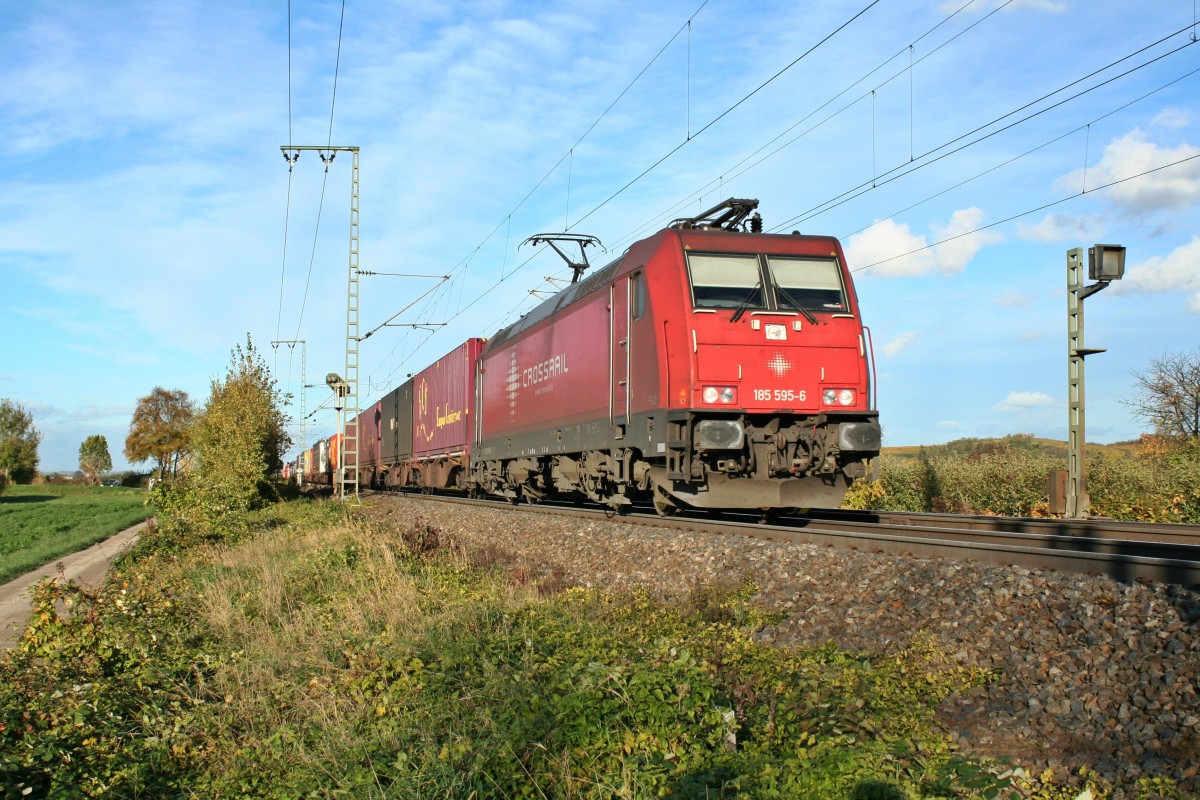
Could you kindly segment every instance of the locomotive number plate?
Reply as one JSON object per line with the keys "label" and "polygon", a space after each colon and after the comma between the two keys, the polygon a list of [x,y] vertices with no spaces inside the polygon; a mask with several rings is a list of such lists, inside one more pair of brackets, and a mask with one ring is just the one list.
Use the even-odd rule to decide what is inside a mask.
{"label": "locomotive number plate", "polygon": [[803,390],[779,389],[754,389],[753,394],[755,401],[798,402],[802,402],[806,401],[806,392]]}

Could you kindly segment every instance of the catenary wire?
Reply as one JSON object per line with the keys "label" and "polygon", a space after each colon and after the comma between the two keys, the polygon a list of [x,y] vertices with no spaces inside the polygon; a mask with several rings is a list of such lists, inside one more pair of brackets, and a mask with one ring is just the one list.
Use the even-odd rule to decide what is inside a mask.
{"label": "catenary wire", "polygon": [[[319,233],[328,181],[329,166],[327,163],[322,183],[318,205],[317,216],[315,220],[312,246],[303,295],[294,338],[299,339],[311,283],[312,274],[319,237]],[[335,68],[331,98],[331,107],[328,132],[327,146],[331,146],[336,104],[336,98],[338,79],[340,68],[340,55],[344,32],[345,8],[345,0],[342,1],[340,14],[338,40],[335,59]]]}
{"label": "catenary wire", "polygon": [[[965,185],[979,178],[1003,168],[1036,152],[1088,128],[1104,119],[1130,107],[1161,91],[1200,72],[1199,67],[1109,111],[1085,124],[1054,137],[1018,155],[1012,157],[955,184],[939,191],[905,207],[882,217],[882,219],[890,219],[920,206],[929,201]],[[866,231],[878,223],[876,222],[842,235],[840,238],[844,239]]]}
{"label": "catenary wire", "polygon": [[[606,205],[644,177],[692,141],[711,128],[718,122],[735,110],[815,51],[866,13],[881,1],[873,0],[871,2],[818,41],[797,57],[740,99],[727,108],[666,154],[599,204],[578,219],[572,227],[576,226]],[[450,319],[456,318],[500,285],[505,280],[526,265],[532,257],[517,267],[507,276],[486,289]],[[481,244],[477,246],[467,258],[455,266],[456,271],[462,266],[505,224],[502,220],[488,235]],[[656,59],[682,31],[688,29],[686,24],[680,28],[654,59]],[[521,202],[522,205],[543,181],[544,182],[550,173],[549,172]],[[603,118],[617,101],[614,101],[600,118]],[[554,167],[557,168],[568,155],[564,155]],[[649,64],[639,74],[639,78],[649,68]],[[405,356],[405,361],[414,354],[415,350]],[[392,373],[399,370],[399,365]],[[596,123],[587,131],[590,132]],[[707,1],[699,7],[703,8]],[[625,91],[628,91],[628,86]]]}
{"label": "catenary wire", "polygon": [[850,25],[881,1],[873,0],[871,2],[791,62],[746,95],[712,119],[688,138],[683,141],[577,220],[576,225],[591,216],[640,180],[744,103]]}
{"label": "catenary wire", "polygon": [[861,272],[888,262],[907,257],[958,239],[970,236],[993,227],[1018,219],[1108,188],[1195,160],[1200,158],[1200,153],[1161,166],[1145,170],[1139,173],[1106,183],[1089,190],[1082,191],[1013,215],[989,224],[979,226],[971,230],[956,234],[918,248],[851,269],[851,272]]}
{"label": "catenary wire", "polygon": [[[854,105],[862,98],[856,99],[748,166],[743,166],[818,113],[908,51],[946,24],[978,0],[970,0],[928,29],[907,46],[888,58],[759,147],[700,188],[614,242],[614,249],[634,239],[646,231],[660,226],[664,220],[672,219],[679,215],[686,206],[701,199],[715,185],[740,176],[772,157]],[[909,65],[875,86],[876,90],[885,86],[897,77],[907,72],[991,18],[1015,0],[1006,0],[984,16],[959,31],[914,61],[910,60]]]}
{"label": "catenary wire", "polygon": [[[487,289],[473,300],[465,307],[460,310],[455,316],[455,318],[473,306],[481,299],[489,293],[501,283],[502,283],[504,279],[506,279],[519,270],[529,263],[529,262],[532,258],[531,256],[531,258],[526,260],[526,261],[514,268],[512,272],[507,274],[503,276],[502,280],[497,282],[497,283]],[[994,125],[996,122],[1004,119],[1016,113],[1017,113],[1024,108],[1028,108],[1031,105],[1035,104],[1040,101],[1033,101],[1033,102],[1027,105],[1013,111],[1007,112],[1009,113],[997,118],[987,125],[983,126],[979,127],[981,128],[976,129],[976,131],[985,129],[990,125]],[[955,142],[959,141],[966,136],[969,136],[971,132],[968,132],[968,133],[961,136],[956,139],[949,142],[943,144],[936,148],[934,148],[921,156],[923,158],[927,157],[928,156],[933,153],[936,153],[938,150],[950,145],[954,143]],[[1086,77],[1090,77],[1091,76],[1086,76],[1083,78],[1079,79],[1079,81],[1077,81],[1071,84],[1067,84],[1066,86],[1062,87],[1046,96],[1047,97],[1049,97],[1058,92],[1062,91],[1067,88],[1081,81],[1086,79]],[[1134,53],[1129,56],[1127,56],[1123,59],[1119,59],[1118,61],[1111,64],[1104,68],[1104,69],[1108,69],[1110,68],[1117,63],[1120,63],[1120,61],[1126,60],[1134,55],[1138,53]],[[1116,78],[1110,79],[1110,81],[1107,81],[1099,85],[1101,86],[1105,83],[1111,82],[1111,80],[1115,80],[1118,78],[1122,77],[1127,74],[1129,74],[1130,73],[1126,72]],[[476,250],[472,252],[471,257],[470,255],[467,260],[469,263],[470,258],[477,252],[479,248],[476,248]],[[1017,123],[1013,123],[1013,124],[1017,124],[1030,118],[1035,115],[1031,115],[1031,116],[1018,121]],[[772,143],[770,141],[768,144],[764,146],[764,148],[760,148],[756,153],[760,152],[766,147],[768,146]],[[721,117],[718,117],[708,124],[710,124],[710,125],[716,122]],[[506,221],[508,221],[511,225],[511,216],[507,217],[506,216]],[[736,104],[735,106],[726,111],[725,113],[729,113],[732,109],[736,107]],[[1033,213],[1038,209],[1034,209],[1026,213]],[[1149,64],[1154,62],[1152,61],[1142,65],[1140,66],[1145,66]],[[973,141],[972,143],[977,143],[978,141],[982,141],[982,138],[981,139]],[[1102,69],[1092,74],[1096,74],[1103,71],[1103,69]],[[789,130],[795,129],[795,125],[794,124]],[[772,142],[777,141],[779,137],[776,137]],[[938,47],[941,48],[939,47],[945,46],[946,43],[944,43]],[[944,23],[947,20],[943,20],[939,25]],[[958,150],[963,148],[959,148],[952,152],[957,152]],[[753,166],[757,165],[757,163],[761,163],[761,159],[759,162],[756,162],[756,164],[751,166]],[[896,74],[903,74],[903,70],[898,73]],[[1011,163],[1011,161],[1016,159],[1012,159],[1008,162],[1004,162],[1007,163]],[[595,209],[593,209],[593,211],[598,210],[599,206]],[[753,154],[747,158],[752,158],[754,154]],[[907,174],[912,171],[908,171],[903,174]],[[747,98],[743,98],[743,101],[749,97],[747,94]],[[748,159],[744,159],[742,163],[746,163],[744,162]],[[510,314],[514,312],[510,312],[507,316],[512,315]],[[928,53],[925,57],[924,55],[923,58],[928,57]],[[893,78],[889,78],[889,81],[890,80],[894,79],[894,75]],[[1098,88],[1098,86],[1096,87],[1092,87],[1092,89]],[[912,159],[912,155],[910,153],[910,159]],[[429,337],[427,335],[426,340],[427,341]],[[419,344],[417,349],[419,349],[421,345],[420,346]],[[1167,40],[1165,39],[1163,40],[1159,40],[1161,41],[1159,42]],[[1160,56],[1160,58],[1166,57],[1164,56]],[[613,199],[610,196],[609,200]],[[1140,69],[1140,67],[1136,68],[1134,69]],[[415,350],[412,352],[414,353],[417,351]],[[410,356],[413,354],[411,353],[408,355]],[[671,156],[670,155],[669,153],[667,157]],[[581,220],[580,220],[576,222],[582,221],[582,217]],[[395,371],[396,370],[393,370],[393,375]],[[1145,49],[1149,49],[1147,48],[1143,48],[1143,50]],[[1128,71],[1131,72],[1135,70],[1133,70]],[[1087,90],[1091,92],[1091,89]],[[969,146],[969,144],[967,145],[963,145],[965,146]],[[617,195],[613,195],[614,198]],[[604,201],[608,203],[608,200]],[[501,223],[502,226],[505,223]],[[424,343],[425,342],[420,343],[423,345]],[[762,89],[761,85],[759,88]],[[787,131],[783,132],[786,134]],[[1042,98],[1040,99],[1046,99],[1044,98],[1046,97]],[[460,294],[461,292],[461,287],[460,289]],[[522,305],[523,303],[525,301],[522,301]],[[1171,37],[1167,37],[1165,38],[1170,38]],[[1010,126],[1005,126],[1008,127],[1012,127]],[[907,47],[904,49],[908,49]],[[861,82],[861,78],[859,82]],[[757,89],[754,91],[758,91]],[[1041,113],[1043,112],[1039,112],[1037,113]],[[663,160],[665,160],[665,156]],[[589,214],[591,213],[593,212],[589,212]],[[977,23],[974,24],[978,24],[978,21]],[[661,160],[660,162],[657,163],[661,163]],[[1000,9],[995,9],[998,10]],[[935,28],[937,27],[936,25]],[[1159,59],[1154,59],[1157,60]],[[1065,102],[1067,101],[1062,101]],[[1112,113],[1114,112],[1109,112]],[[939,158],[941,157],[940,155]],[[1002,166],[1004,165],[999,165]],[[1138,176],[1133,176],[1136,177]]]}
{"label": "catenary wire", "polygon": [[[1129,58],[1179,35],[1180,30],[1129,55],[1116,60],[1108,65],[1018,108],[1004,114],[964,135],[957,136],[919,156],[916,161],[904,163],[869,181],[865,181],[775,226],[771,231],[778,231],[813,218],[879,187],[904,177],[981,142],[1151,65],[1196,43],[1189,41],[1178,47],[1021,118],[993,130],[943,153],[938,152],[953,144],[961,142],[966,136],[986,129],[1058,93],[1125,61]],[[935,152],[940,154],[930,158]]]}

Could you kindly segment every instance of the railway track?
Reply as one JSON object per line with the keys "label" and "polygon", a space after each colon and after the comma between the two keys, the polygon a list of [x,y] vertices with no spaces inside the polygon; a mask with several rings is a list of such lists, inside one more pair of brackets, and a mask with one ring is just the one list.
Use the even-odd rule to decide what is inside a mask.
{"label": "railway track", "polygon": [[[630,514],[617,516],[602,508],[549,503],[511,507],[516,513],[552,513],[570,517],[604,517],[627,524],[740,535],[786,542],[817,544],[916,557],[973,560],[987,563],[1103,575],[1122,581],[1151,581],[1200,588],[1200,526],[1130,523],[1107,520],[1053,520],[910,513],[821,511],[801,516],[784,516],[765,524],[751,515],[728,513],[714,516],[688,513],[667,518],[657,516],[652,510],[635,507]],[[411,495],[426,501],[458,503],[498,503],[437,495]]]}

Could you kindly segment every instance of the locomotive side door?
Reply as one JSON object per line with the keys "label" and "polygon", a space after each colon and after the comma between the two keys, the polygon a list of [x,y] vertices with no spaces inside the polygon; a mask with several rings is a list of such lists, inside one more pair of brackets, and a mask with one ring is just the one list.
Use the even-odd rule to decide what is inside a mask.
{"label": "locomotive side door", "polygon": [[614,438],[624,438],[628,408],[628,391],[630,344],[630,326],[629,321],[631,280],[628,275],[610,285],[609,312],[609,421],[614,430]]}

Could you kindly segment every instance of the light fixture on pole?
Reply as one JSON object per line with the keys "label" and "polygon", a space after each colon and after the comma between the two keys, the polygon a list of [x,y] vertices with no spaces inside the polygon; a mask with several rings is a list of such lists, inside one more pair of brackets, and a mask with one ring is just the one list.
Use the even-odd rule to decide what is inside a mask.
{"label": "light fixture on pole", "polygon": [[1068,460],[1065,516],[1069,518],[1086,518],[1090,512],[1090,501],[1086,489],[1085,435],[1085,402],[1084,361],[1086,356],[1105,352],[1104,349],[1084,348],[1084,327],[1083,300],[1108,286],[1113,281],[1123,278],[1126,248],[1120,245],[1096,244],[1088,249],[1088,278],[1098,282],[1086,287],[1082,277],[1082,248],[1073,248],[1067,252],[1068,352]]}
{"label": "light fixture on pole", "polygon": [[[337,440],[339,444],[339,460],[344,460],[344,411],[347,397],[350,393],[350,386],[338,373],[329,373],[326,377],[326,383],[334,393],[334,401],[337,419]],[[344,471],[340,463],[335,469],[331,478],[336,494],[345,500],[345,490]]]}

